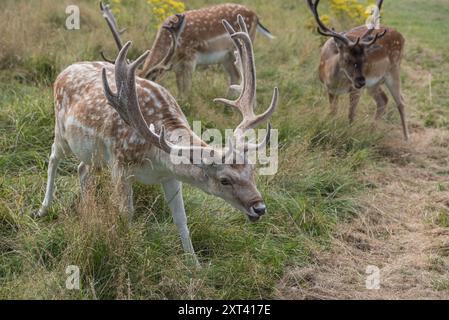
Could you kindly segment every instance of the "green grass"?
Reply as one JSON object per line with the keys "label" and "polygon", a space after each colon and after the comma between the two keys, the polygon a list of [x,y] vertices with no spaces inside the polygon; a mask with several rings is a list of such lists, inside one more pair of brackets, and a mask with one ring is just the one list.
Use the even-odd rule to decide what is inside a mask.
{"label": "green grass", "polygon": [[[0,298],[150,299],[203,298],[251,299],[276,297],[276,286],[287,267],[308,264],[316,246],[326,246],[335,225],[358,211],[357,196],[366,188],[359,176],[360,170],[380,157],[378,146],[387,135],[400,135],[398,117],[392,105],[384,123],[376,129],[372,129],[373,102],[365,97],[360,106],[357,122],[352,126],[347,125],[345,103],[341,103],[342,115],[336,119],[327,118],[328,107],[324,89],[317,79],[317,56],[321,40],[305,27],[309,16],[303,1],[242,1],[257,10],[264,24],[278,37],[273,43],[259,36],[255,45],[258,76],[258,104],[260,109],[268,106],[273,86],[280,86],[281,102],[272,125],[281,131],[280,167],[277,176],[259,178],[259,187],[267,202],[269,213],[259,224],[249,224],[243,215],[223,202],[186,185],[184,193],[193,243],[203,267],[200,271],[192,268],[183,253],[179,237],[159,187],[135,185],[136,219],[129,225],[119,217],[106,171],[101,176],[88,205],[80,204],[75,159],[65,160],[58,171],[56,197],[49,216],[37,222],[28,216],[39,207],[44,195],[47,163],[52,141],[54,121],[51,82],[55,75],[68,64],[83,59],[99,59],[97,53],[102,46],[113,52],[113,44],[97,9],[97,1],[78,1],[86,12],[84,29],[71,33],[57,27],[60,12],[42,6],[42,14],[47,16],[46,23],[34,22],[49,33],[42,48],[40,37],[25,49],[19,45],[8,47],[10,54],[0,58]],[[443,78],[449,68],[445,57],[443,67],[431,63],[430,52],[446,55],[447,41],[442,44],[445,24],[437,21],[429,27],[420,20],[429,11],[444,17],[445,2],[434,0],[431,7],[416,4],[416,12],[408,7],[409,1],[399,0],[385,4],[385,22],[393,24],[402,31],[404,24],[420,23],[418,30],[403,28],[410,45],[405,64],[414,68],[416,63]],[[238,115],[212,103],[212,99],[226,95],[226,78],[219,67],[196,72],[193,94],[180,105],[190,120],[200,120],[208,127],[230,128],[238,122]],[[416,87],[405,72],[405,94],[425,119],[437,112],[445,113],[443,97],[435,97],[432,108],[428,108],[426,87]],[[81,291],[65,290],[65,268],[76,264],[81,270]],[[136,18],[136,25],[130,25],[126,35],[136,41],[136,54],[144,49],[151,36],[139,32],[139,25],[148,26]],[[176,94],[172,74],[163,83]],[[188,3],[190,8],[202,6],[207,1],[196,0]],[[448,83],[437,79],[435,85],[438,93]],[[138,9],[129,8],[131,14],[142,15]],[[440,116],[434,125],[444,125]],[[420,47],[425,48],[423,56],[418,54]],[[18,7],[28,10],[22,1]]]}
{"label": "green grass", "polygon": [[435,0],[426,2],[415,0],[408,1],[392,1],[386,8],[384,22],[400,30],[407,39],[407,52],[406,59],[407,63],[414,70],[409,70],[410,76],[405,77],[405,85],[409,92],[407,99],[416,103],[415,109],[417,109],[426,126],[449,128],[449,78],[448,74],[449,66],[449,36],[447,32],[449,9],[449,3],[445,0]]}

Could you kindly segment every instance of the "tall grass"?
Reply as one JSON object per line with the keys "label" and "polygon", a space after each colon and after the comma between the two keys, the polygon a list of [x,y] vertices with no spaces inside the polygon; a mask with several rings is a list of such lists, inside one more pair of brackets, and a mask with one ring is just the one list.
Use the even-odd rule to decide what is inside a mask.
{"label": "tall grass", "polygon": [[[119,215],[107,170],[100,174],[86,199],[80,200],[75,159],[66,159],[60,167],[55,200],[49,216],[41,220],[33,220],[29,215],[39,207],[44,195],[47,159],[52,141],[54,119],[52,102],[51,81],[65,66],[76,61],[98,59],[100,49],[115,53],[113,42],[98,10],[96,1],[75,1],[81,8],[82,30],[66,31],[63,26],[67,1],[5,1],[0,3],[0,30],[8,27],[9,31],[0,41],[0,221],[0,298],[126,299],[181,298],[271,298],[275,296],[277,284],[287,266],[307,264],[317,244],[325,246],[336,223],[357,211],[357,194],[365,189],[358,176],[359,170],[377,158],[376,147],[388,131],[399,126],[395,113],[391,113],[384,124],[373,128],[374,105],[368,98],[362,100],[357,121],[353,126],[348,126],[345,115],[334,119],[327,116],[328,108],[325,92],[316,76],[318,50],[321,40],[308,30],[305,22],[310,18],[302,1],[242,1],[257,10],[262,21],[278,38],[273,42],[258,36],[255,46],[258,77],[258,103],[260,110],[268,106],[273,86],[281,89],[281,102],[272,125],[281,131],[280,167],[277,176],[259,178],[259,185],[267,202],[269,213],[259,224],[249,224],[241,213],[237,212],[224,202],[187,186],[184,193],[193,243],[203,267],[197,271],[185,259],[177,232],[158,186],[135,185],[136,218],[130,224]],[[224,96],[227,90],[226,77],[218,66],[196,72],[193,94],[180,105],[190,120],[200,120],[207,125],[222,128],[231,127],[237,123],[238,115],[211,102],[213,98]],[[127,7],[127,14],[135,19],[125,19],[126,37],[135,41],[135,55],[149,47],[153,36],[144,12],[137,7]],[[65,268],[70,265],[79,265],[81,273],[81,291],[65,290]],[[163,81],[165,86],[176,93],[173,74]],[[188,9],[207,4],[202,0],[187,2]],[[346,102],[340,108],[347,112]]]}

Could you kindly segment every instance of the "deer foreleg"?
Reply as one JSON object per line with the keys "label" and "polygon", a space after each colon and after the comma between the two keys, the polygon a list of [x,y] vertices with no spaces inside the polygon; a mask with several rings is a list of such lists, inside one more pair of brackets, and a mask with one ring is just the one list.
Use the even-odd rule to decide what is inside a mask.
{"label": "deer foreleg", "polygon": [[119,198],[119,209],[120,213],[127,214],[130,221],[132,218],[134,213],[133,196],[132,182],[133,182],[132,178],[126,176],[125,171],[121,168],[119,166],[115,166],[112,171],[112,180],[116,188],[116,191]]}
{"label": "deer foreleg", "polygon": [[350,102],[349,115],[349,122],[352,124],[354,122],[356,111],[356,109],[359,103],[361,95],[361,91],[359,90],[354,90],[350,92],[349,97]]}
{"label": "deer foreleg", "polygon": [[172,213],[174,222],[180,234],[181,239],[183,248],[186,253],[190,254],[194,263],[198,268],[200,265],[197,258],[191,241],[190,234],[187,224],[187,219],[185,211],[183,198],[182,193],[182,183],[176,180],[171,180],[163,183],[163,188],[165,193],[165,197],[168,204]]}
{"label": "deer foreleg", "polygon": [[381,119],[385,113],[385,110],[388,103],[388,98],[387,96],[380,86],[379,86],[368,91],[369,95],[375,100],[377,108],[377,110],[375,118],[376,121]]}
{"label": "deer foreleg", "polygon": [[337,115],[338,109],[338,103],[339,99],[338,95],[330,93],[328,93],[328,95],[330,106],[330,115],[333,116]]}
{"label": "deer foreleg", "polygon": [[223,63],[223,67],[224,67],[229,77],[229,78],[230,85],[229,94],[237,93],[235,94],[240,94],[240,91],[236,88],[240,86],[241,77],[240,72],[236,65],[235,64],[235,57],[231,52]]}
{"label": "deer foreleg", "polygon": [[178,91],[179,95],[184,98],[191,91],[193,75],[196,65],[194,61],[190,61],[192,62],[184,62],[179,64],[176,68],[176,75]]}
{"label": "deer foreleg", "polygon": [[90,168],[90,167],[83,162],[82,161],[78,167],[79,182],[80,180],[81,197],[83,198],[86,194],[88,191],[89,184],[91,175]]}

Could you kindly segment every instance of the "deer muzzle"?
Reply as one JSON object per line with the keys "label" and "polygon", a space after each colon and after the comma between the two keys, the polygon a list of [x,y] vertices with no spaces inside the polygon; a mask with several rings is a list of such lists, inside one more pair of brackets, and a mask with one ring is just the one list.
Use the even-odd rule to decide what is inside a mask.
{"label": "deer muzzle", "polygon": [[259,220],[262,216],[266,214],[266,206],[264,202],[262,201],[258,201],[260,202],[257,202],[252,205],[249,210],[248,217],[251,222],[255,222]]}

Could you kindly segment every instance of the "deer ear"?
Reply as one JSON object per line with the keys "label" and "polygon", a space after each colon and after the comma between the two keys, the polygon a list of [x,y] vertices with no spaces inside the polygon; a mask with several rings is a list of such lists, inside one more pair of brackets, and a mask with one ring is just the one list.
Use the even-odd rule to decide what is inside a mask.
{"label": "deer ear", "polygon": [[184,14],[176,14],[177,19],[178,17],[178,22],[176,26],[176,32],[179,37],[179,34],[183,32],[186,24],[186,19]]}
{"label": "deer ear", "polygon": [[176,14],[171,16],[166,20],[162,26],[167,29],[169,29],[176,33],[178,35],[182,32],[185,26],[185,15],[183,14]]}

